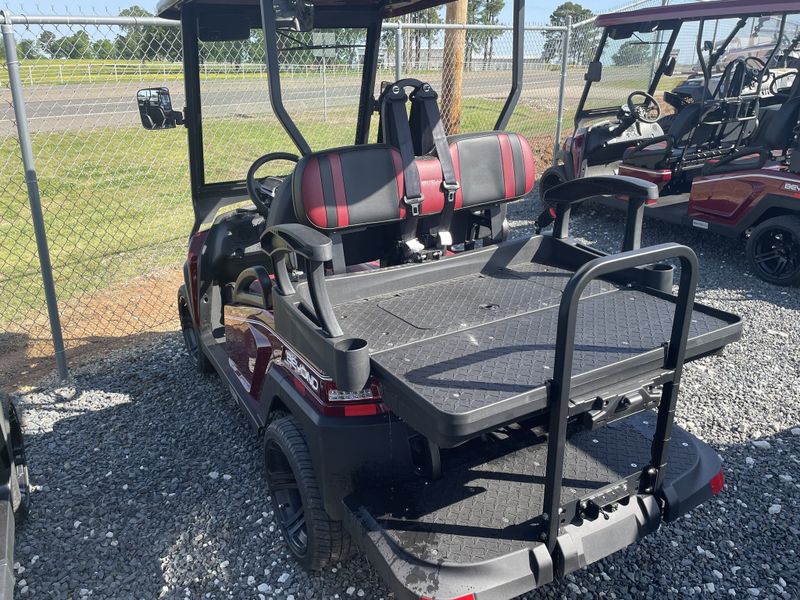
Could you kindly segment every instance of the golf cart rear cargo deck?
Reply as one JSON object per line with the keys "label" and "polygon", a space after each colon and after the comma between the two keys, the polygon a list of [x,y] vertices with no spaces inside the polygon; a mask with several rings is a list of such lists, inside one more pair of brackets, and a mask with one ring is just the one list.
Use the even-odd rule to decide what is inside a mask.
{"label": "golf cart rear cargo deck", "polygon": [[[636,476],[650,460],[650,451],[657,415],[649,411],[598,430],[576,433],[567,443],[562,494],[565,511],[562,518],[567,524],[584,501],[584,523],[579,527],[568,525],[559,539],[559,550],[566,558],[557,574],[540,536],[547,535],[547,523],[542,519],[545,484],[546,445],[532,443],[534,436],[526,427],[514,426],[472,442],[455,453],[443,452],[443,478],[422,484],[418,480],[394,487],[360,491],[346,499],[348,528],[368,550],[370,558],[400,598],[461,598],[477,592],[477,598],[510,597],[548,583],[550,579],[595,561],[635,541],[658,528],[662,516],[652,495],[632,495],[612,511],[599,509],[637,489]],[[720,461],[712,449],[680,429],[675,427],[664,486],[666,498],[685,497],[696,503],[712,495],[707,482],[719,472]],[[671,520],[669,510],[680,511],[678,504],[668,507],[665,519]]]}
{"label": "golf cart rear cargo deck", "polygon": [[[441,447],[454,445],[476,435],[548,407],[547,383],[553,376],[560,298],[573,272],[568,267],[569,257],[547,256],[546,247],[535,240],[519,240],[467,256],[450,258],[430,265],[403,267],[343,278],[346,287],[337,287],[337,277],[326,280],[337,317],[348,334],[368,340],[373,368],[381,376],[385,404]],[[589,283],[579,302],[573,372],[573,411],[587,410],[603,388],[657,380],[663,368],[675,310],[675,297],[652,290],[643,291],[597,279]],[[687,360],[717,350],[738,337],[741,328],[737,318],[695,303],[687,346]],[[582,399],[581,387],[590,393]]]}

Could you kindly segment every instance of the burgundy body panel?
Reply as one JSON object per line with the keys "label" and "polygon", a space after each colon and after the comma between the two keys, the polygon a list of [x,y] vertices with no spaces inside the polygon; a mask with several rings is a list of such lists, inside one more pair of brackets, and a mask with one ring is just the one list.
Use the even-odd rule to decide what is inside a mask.
{"label": "burgundy body panel", "polygon": [[195,233],[190,240],[187,261],[188,280],[186,281],[191,307],[192,318],[196,327],[200,328],[199,302],[200,258],[207,235],[207,231]]}
{"label": "burgundy body panel", "polygon": [[756,170],[735,172],[694,179],[688,206],[688,217],[729,226],[734,226],[746,215],[757,209],[759,203],[767,196],[780,196],[798,199],[798,210],[800,210],[800,175],[789,173],[776,167],[772,167]]}
{"label": "burgundy body panel", "polygon": [[271,319],[271,313],[254,307],[225,305],[225,320],[226,350],[228,354],[230,366],[244,387],[254,400],[258,399],[263,381],[270,363],[281,356],[283,346],[263,319]]}
{"label": "burgundy body panel", "polygon": [[618,169],[618,174],[622,176],[628,176],[644,180],[656,184],[660,192],[672,178],[672,174],[671,170],[653,169],[648,169],[621,164]]}
{"label": "burgundy body panel", "polygon": [[337,391],[335,382],[328,376],[318,371],[300,355],[286,344],[275,332],[274,316],[271,311],[255,307],[236,305],[225,305],[224,310],[225,321],[226,351],[229,366],[249,396],[250,402],[254,404],[261,402],[261,391],[269,369],[278,369],[291,381],[296,391],[319,413],[329,416],[367,416],[385,413],[377,380],[371,379],[364,391],[370,391],[366,398],[341,401],[332,400],[332,395]]}

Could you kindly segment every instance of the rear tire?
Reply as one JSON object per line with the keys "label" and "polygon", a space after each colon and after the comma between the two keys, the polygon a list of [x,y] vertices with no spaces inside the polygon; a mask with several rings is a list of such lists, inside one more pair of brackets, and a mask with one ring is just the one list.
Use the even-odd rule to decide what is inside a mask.
{"label": "rear tire", "polygon": [[273,420],[267,428],[264,437],[265,466],[275,519],[280,528],[287,546],[299,564],[307,570],[318,570],[346,559],[351,554],[351,539],[344,530],[341,522],[331,519],[324,508],[311,457],[304,435],[297,421],[290,415]]}
{"label": "rear tire", "polygon": [[212,364],[205,354],[200,341],[200,334],[193,321],[185,291],[185,288],[182,287],[178,295],[178,303],[180,323],[186,350],[196,370],[202,374],[209,374],[214,372],[214,368]]}
{"label": "rear tire", "polygon": [[566,173],[564,167],[560,165],[552,166],[545,170],[540,179],[540,185],[539,189],[540,193],[540,198],[544,196],[545,192],[558,185],[567,181]]}
{"label": "rear tire", "polygon": [[748,240],[746,248],[746,257],[755,274],[761,279],[769,283],[782,286],[791,286],[800,284],[800,217],[789,215],[769,218],[754,228]]}
{"label": "rear tire", "polygon": [[30,508],[30,489],[29,474],[25,452],[24,440],[20,421],[15,406],[11,401],[7,399],[7,404],[3,408],[8,419],[9,429],[8,450],[13,458],[13,463],[10,478],[10,491],[12,508],[17,523],[21,522],[28,513]]}

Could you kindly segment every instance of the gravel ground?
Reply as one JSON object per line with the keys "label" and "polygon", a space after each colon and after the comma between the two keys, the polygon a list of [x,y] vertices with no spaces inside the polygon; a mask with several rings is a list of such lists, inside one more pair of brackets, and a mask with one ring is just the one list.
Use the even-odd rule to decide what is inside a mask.
{"label": "gravel ground", "polygon": [[[190,370],[179,335],[170,332],[148,343],[115,352],[76,373],[70,386],[47,385],[18,397],[25,423],[34,491],[32,513],[17,535],[17,591],[19,597],[170,598],[255,598],[308,599],[387,598],[391,596],[363,557],[313,577],[301,571],[289,557],[272,522],[257,439],[218,378],[197,376]],[[674,241],[690,244],[702,258],[700,301],[745,317],[745,336],[719,357],[706,358],[687,367],[679,407],[678,422],[716,448],[723,459],[728,483],[722,495],[637,545],[527,597],[531,598],[669,598],[726,596],[790,599],[800,596],[800,426],[800,291],[771,287],[747,273],[741,244],[651,222],[646,228],[645,244]],[[587,206],[574,220],[573,233],[609,251],[620,246],[622,215]],[[512,206],[511,217],[517,233],[529,232],[534,200]]]}

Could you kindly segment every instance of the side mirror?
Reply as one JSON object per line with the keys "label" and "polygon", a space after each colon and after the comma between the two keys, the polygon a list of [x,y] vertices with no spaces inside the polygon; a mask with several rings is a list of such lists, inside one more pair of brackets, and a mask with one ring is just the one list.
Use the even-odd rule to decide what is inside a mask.
{"label": "side mirror", "polygon": [[602,75],[602,63],[598,61],[593,61],[589,63],[587,71],[584,77],[585,81],[592,82],[597,82],[601,81]]}
{"label": "side mirror", "polygon": [[714,46],[713,42],[709,40],[705,40],[703,44],[703,49],[708,52],[712,52],[714,50]]}
{"label": "side mirror", "polygon": [[671,77],[674,73],[676,65],[676,59],[673,55],[667,63],[664,70],[664,76]]}
{"label": "side mirror", "polygon": [[182,112],[173,110],[169,89],[164,87],[140,89],[137,93],[137,102],[142,125],[146,130],[170,129],[184,123]]}

